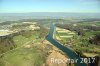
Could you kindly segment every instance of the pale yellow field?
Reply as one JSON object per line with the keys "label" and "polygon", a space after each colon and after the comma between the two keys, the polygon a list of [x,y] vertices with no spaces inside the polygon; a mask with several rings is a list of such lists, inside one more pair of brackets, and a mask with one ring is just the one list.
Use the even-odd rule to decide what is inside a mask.
{"label": "pale yellow field", "polygon": [[99,54],[91,53],[84,53],[82,54],[88,57],[94,57],[98,55]]}
{"label": "pale yellow field", "polygon": [[63,34],[61,35],[58,36],[60,37],[56,36],[56,39],[61,40],[63,38],[72,38],[73,36],[74,34],[75,36],[75,33],[69,30],[60,28],[58,27],[56,27],[56,31],[59,33],[57,34],[64,33],[64,36]]}
{"label": "pale yellow field", "polygon": [[72,35],[76,34],[74,32],[71,32],[67,34],[74,34]]}
{"label": "pale yellow field", "polygon": [[70,38],[74,36],[71,35],[67,35],[69,36],[59,36],[62,38]]}
{"label": "pale yellow field", "polygon": [[1,32],[0,30],[0,36],[2,36],[10,34],[10,33],[3,31]]}

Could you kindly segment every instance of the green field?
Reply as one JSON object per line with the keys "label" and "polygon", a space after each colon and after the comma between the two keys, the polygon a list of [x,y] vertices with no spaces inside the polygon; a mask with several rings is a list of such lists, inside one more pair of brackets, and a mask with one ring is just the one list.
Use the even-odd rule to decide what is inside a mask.
{"label": "green field", "polygon": [[[39,66],[44,63],[45,57],[41,49],[37,49],[39,48],[36,46],[35,47],[29,48],[25,48],[23,47],[21,48],[10,52],[5,55],[4,60],[6,62],[7,66],[11,65],[12,66],[33,66],[31,65]],[[42,52],[42,53],[41,54],[41,52]]]}
{"label": "green field", "polygon": [[0,58],[0,66],[38,66],[42,65],[45,61],[46,53],[42,47],[42,43],[41,42],[44,38],[45,37],[39,38],[40,34],[40,31],[34,31],[34,33],[31,33],[31,34],[27,36],[22,34],[21,36],[21,34],[13,37],[13,39],[14,43],[18,46],[17,47],[9,51],[8,51],[5,53],[4,54],[2,58]]}
{"label": "green field", "polygon": [[[77,23],[76,22],[77,26],[72,26],[72,28],[70,26],[66,25],[60,25],[59,23],[58,27],[59,25],[59,30],[62,32],[57,31],[59,32],[56,31],[56,36],[60,38],[60,40],[56,39],[65,46],[68,47],[70,44],[70,48],[74,49],[72,50],[79,52],[82,56],[84,53],[88,55],[85,56],[91,57],[90,56],[94,57],[92,56],[96,56],[100,55],[100,46],[99,46],[95,44],[91,44],[89,41],[91,37],[92,38],[96,35],[100,35],[100,31],[98,30],[92,30],[94,29],[98,29],[96,27],[100,28],[97,26],[100,25],[100,23],[98,22],[93,22],[95,23],[91,22],[81,22],[83,23],[79,22],[81,23]],[[67,32],[66,31],[64,32],[63,28],[66,28],[67,31],[67,28],[72,29],[70,30]],[[81,32],[79,33],[83,35],[77,35],[79,34],[76,32],[80,31]],[[83,30],[85,29],[89,29],[87,31]],[[75,34],[70,34],[71,32],[74,33],[75,32]],[[96,26],[91,26],[93,25],[98,25]],[[66,36],[73,36],[68,38],[69,37]],[[92,54],[94,55],[89,55]],[[75,29],[76,31],[74,31]],[[64,37],[61,37],[62,36]]]}

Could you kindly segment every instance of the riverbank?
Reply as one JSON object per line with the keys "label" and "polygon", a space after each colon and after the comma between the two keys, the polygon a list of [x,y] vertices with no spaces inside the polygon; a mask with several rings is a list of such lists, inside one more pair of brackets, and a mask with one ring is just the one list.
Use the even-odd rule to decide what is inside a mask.
{"label": "riverbank", "polygon": [[50,42],[55,46],[61,50],[66,53],[66,54],[69,58],[73,59],[77,58],[78,60],[77,64],[76,62],[75,65],[76,66],[88,66],[84,63],[80,63],[81,61],[80,57],[73,51],[72,50],[68,48],[63,46],[55,40],[53,38],[53,33],[55,28],[53,23],[52,25],[51,23],[50,27],[50,31],[48,35],[47,34],[46,39]]}

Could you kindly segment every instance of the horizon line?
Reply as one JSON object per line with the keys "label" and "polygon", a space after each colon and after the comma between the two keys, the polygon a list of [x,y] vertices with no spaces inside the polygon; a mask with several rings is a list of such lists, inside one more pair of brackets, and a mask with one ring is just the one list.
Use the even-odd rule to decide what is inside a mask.
{"label": "horizon line", "polygon": [[0,14],[5,14],[3,13],[7,14],[10,13],[8,14],[20,13],[81,13],[86,14],[84,13],[93,14],[100,13],[100,12],[0,12]]}

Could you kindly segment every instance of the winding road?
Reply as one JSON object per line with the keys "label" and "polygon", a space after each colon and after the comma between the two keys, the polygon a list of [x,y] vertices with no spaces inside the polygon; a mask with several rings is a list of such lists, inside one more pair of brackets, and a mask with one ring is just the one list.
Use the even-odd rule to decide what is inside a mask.
{"label": "winding road", "polygon": [[81,59],[74,51],[69,48],[64,46],[58,42],[53,38],[53,34],[55,29],[54,30],[55,27],[53,23],[50,25],[50,30],[48,35],[46,37],[47,40],[52,44],[61,50],[71,59],[78,59],[77,63],[75,63],[75,66],[88,66],[84,63],[81,63],[82,60]]}

